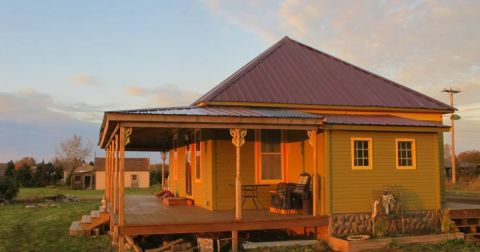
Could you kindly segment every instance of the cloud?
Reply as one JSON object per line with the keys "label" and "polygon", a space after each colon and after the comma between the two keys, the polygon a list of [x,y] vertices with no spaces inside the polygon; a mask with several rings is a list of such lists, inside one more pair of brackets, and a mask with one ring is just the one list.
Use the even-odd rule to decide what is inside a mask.
{"label": "cloud", "polygon": [[76,85],[79,86],[95,86],[100,84],[95,78],[90,75],[82,73],[72,75],[69,79]]}
{"label": "cloud", "polygon": [[123,86],[125,87],[123,89],[125,93],[130,95],[137,96],[145,95],[146,91],[145,89],[137,86]]}
{"label": "cloud", "polygon": [[71,103],[66,104],[55,101],[52,96],[38,92],[32,89],[26,89],[16,93],[4,93],[0,92],[0,144],[0,162],[16,159],[26,155],[33,156],[38,160],[46,159],[47,161],[55,155],[55,149],[60,141],[75,134],[81,135],[87,142],[95,144],[97,140],[101,117],[100,107],[82,103]]}
{"label": "cloud", "polygon": [[140,105],[139,107],[147,108],[156,107],[188,106],[193,103],[197,99],[201,96],[201,93],[193,91],[188,90],[184,90],[180,88],[175,85],[163,85],[153,88],[146,88],[135,86],[124,86],[123,92],[130,95],[139,101],[135,103]]}

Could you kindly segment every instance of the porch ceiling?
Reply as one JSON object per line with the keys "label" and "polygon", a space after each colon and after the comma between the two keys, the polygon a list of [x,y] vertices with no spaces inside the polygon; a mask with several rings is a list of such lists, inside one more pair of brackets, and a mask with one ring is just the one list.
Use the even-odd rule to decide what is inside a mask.
{"label": "porch ceiling", "polygon": [[178,108],[133,110],[105,112],[104,118],[100,132],[99,143],[100,148],[104,148],[116,132],[120,126],[133,128],[133,132],[130,138],[130,142],[126,148],[127,151],[159,151],[168,149],[170,140],[172,135],[186,129],[227,129],[231,128],[254,129],[279,129],[302,130],[317,130],[323,123],[323,116],[290,110],[278,109],[234,107],[176,107]]}

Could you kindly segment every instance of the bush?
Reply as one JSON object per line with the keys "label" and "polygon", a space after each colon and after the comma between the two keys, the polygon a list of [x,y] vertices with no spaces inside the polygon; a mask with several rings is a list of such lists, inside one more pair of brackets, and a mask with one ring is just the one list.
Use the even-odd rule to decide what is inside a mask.
{"label": "bush", "polygon": [[17,194],[19,190],[19,187],[15,178],[13,177],[7,176],[4,176],[0,177],[0,201],[7,200],[11,200],[16,197]]}

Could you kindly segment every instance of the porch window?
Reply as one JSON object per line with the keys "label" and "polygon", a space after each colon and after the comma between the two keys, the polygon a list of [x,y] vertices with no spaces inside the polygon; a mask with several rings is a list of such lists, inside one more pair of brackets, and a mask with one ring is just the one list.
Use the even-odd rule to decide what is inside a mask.
{"label": "porch window", "polygon": [[201,133],[198,129],[198,131],[196,131],[194,136],[195,138],[195,163],[195,181],[197,182],[201,182],[202,176],[202,171],[201,154],[202,150],[201,137]]}
{"label": "porch window", "polygon": [[372,151],[372,139],[370,138],[352,138],[351,140],[352,162],[352,169],[357,170],[369,170],[373,168]]}
{"label": "porch window", "polygon": [[396,139],[396,151],[397,169],[414,169],[416,168],[415,159],[416,154],[415,151],[415,140],[413,139]]}
{"label": "porch window", "polygon": [[260,130],[257,134],[257,158],[258,156],[257,165],[257,172],[260,183],[274,183],[278,182],[283,181],[283,177],[282,146],[282,132],[279,130]]}

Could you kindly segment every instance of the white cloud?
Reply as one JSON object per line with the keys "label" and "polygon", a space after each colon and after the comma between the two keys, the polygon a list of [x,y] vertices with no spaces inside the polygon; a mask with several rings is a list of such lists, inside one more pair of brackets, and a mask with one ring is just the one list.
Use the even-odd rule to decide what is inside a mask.
{"label": "white cloud", "polygon": [[124,87],[123,89],[126,94],[136,96],[141,96],[146,94],[146,90],[144,88],[136,86],[127,86],[129,85],[125,86]]}

